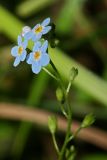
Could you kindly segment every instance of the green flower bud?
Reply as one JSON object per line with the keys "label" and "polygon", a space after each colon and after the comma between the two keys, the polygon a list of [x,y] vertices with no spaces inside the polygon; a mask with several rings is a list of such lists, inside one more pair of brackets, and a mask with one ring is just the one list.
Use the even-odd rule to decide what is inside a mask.
{"label": "green flower bud", "polygon": [[69,80],[69,81],[66,92],[66,97],[68,95],[71,87],[72,83],[77,75],[78,75],[78,70],[76,68],[72,67],[70,71]]}
{"label": "green flower bud", "polygon": [[94,123],[95,119],[94,115],[92,113],[87,115],[86,115],[81,125],[82,128],[84,128],[88,127]]}
{"label": "green flower bud", "polygon": [[51,133],[54,134],[56,132],[57,128],[57,120],[55,116],[50,116],[48,119],[48,126]]}
{"label": "green flower bud", "polygon": [[64,103],[65,99],[63,92],[61,88],[57,88],[56,93],[57,100],[62,103]]}
{"label": "green flower bud", "polygon": [[68,158],[69,154],[70,151],[67,149],[66,148],[65,157]]}
{"label": "green flower bud", "polygon": [[75,148],[76,147],[72,146],[68,149],[66,149],[65,156],[67,160],[74,160],[76,153]]}

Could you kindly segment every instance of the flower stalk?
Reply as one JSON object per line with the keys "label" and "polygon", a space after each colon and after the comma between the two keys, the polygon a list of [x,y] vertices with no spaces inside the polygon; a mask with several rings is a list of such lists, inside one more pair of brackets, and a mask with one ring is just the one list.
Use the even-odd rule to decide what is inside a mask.
{"label": "flower stalk", "polygon": [[[16,58],[15,59],[14,64],[13,64],[15,67],[19,65],[20,62],[26,60],[27,64],[31,65],[32,72],[36,74],[38,74],[42,69],[55,80],[58,82],[58,88],[56,92],[56,95],[57,99],[60,103],[60,108],[64,116],[66,117],[67,121],[67,129],[64,141],[62,146],[60,149],[58,146],[55,135],[57,128],[57,120],[55,116],[49,117],[48,123],[50,131],[52,135],[53,143],[58,156],[58,160],[69,160],[73,160],[75,155],[75,150],[73,149],[72,151],[72,144],[70,148],[67,148],[67,144],[74,138],[75,138],[81,129],[87,127],[93,123],[94,122],[94,118],[92,114],[87,115],[84,119],[81,125],[74,134],[71,134],[72,114],[72,112],[69,100],[69,93],[73,82],[75,78],[78,74],[78,71],[75,67],[71,68],[70,72],[69,81],[67,87],[66,86],[56,67],[51,60],[49,55],[48,52],[48,44],[49,37],[48,39],[44,36],[51,30],[50,42],[50,46],[53,47],[56,45],[55,42],[55,34],[54,29],[55,31],[55,26],[50,23],[50,18],[46,18],[43,22],[36,25],[35,25],[33,29],[32,29],[28,26],[26,26],[22,28],[22,32],[18,37],[17,42],[17,46],[14,46],[11,50],[11,55]],[[27,47],[29,42],[33,42],[33,46],[32,49],[28,55],[27,51]],[[50,63],[54,71],[54,74],[50,72],[47,68],[44,68]]]}

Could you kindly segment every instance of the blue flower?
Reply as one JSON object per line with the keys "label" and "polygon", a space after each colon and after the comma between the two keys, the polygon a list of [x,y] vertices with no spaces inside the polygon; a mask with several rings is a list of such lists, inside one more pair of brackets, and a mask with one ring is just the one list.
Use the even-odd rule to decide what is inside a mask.
{"label": "blue flower", "polygon": [[[48,26],[49,22],[50,24],[50,18],[46,18],[41,24],[38,24],[32,29],[32,33],[30,33],[30,36],[32,36],[32,40],[35,41],[39,40],[42,36],[43,35],[47,34],[51,29],[51,26]],[[33,32],[33,37],[32,35]]]}
{"label": "blue flower", "polygon": [[12,56],[16,57],[15,58],[14,64],[12,64],[16,67],[20,62],[20,61],[24,61],[26,57],[27,52],[26,52],[25,48],[26,49],[28,43],[27,40],[24,40],[22,43],[22,37],[20,36],[18,36],[18,46],[13,47],[11,51]]}
{"label": "blue flower", "polygon": [[46,40],[42,45],[41,42],[37,41],[39,42],[36,42],[33,48],[33,52],[30,53],[27,60],[27,63],[32,65],[32,72],[36,74],[37,74],[41,71],[42,67],[43,67],[49,64],[50,59],[49,56],[46,51],[47,51],[48,45],[48,41]]}

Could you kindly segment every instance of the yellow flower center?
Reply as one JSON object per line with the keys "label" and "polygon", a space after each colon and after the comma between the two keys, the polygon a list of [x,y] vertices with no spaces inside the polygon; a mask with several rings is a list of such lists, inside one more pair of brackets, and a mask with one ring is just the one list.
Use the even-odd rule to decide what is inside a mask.
{"label": "yellow flower center", "polygon": [[18,49],[18,54],[22,54],[23,51],[23,47],[21,45]]}
{"label": "yellow flower center", "polygon": [[40,57],[41,55],[41,53],[42,52],[38,51],[34,53],[34,57],[37,61]]}
{"label": "yellow flower center", "polygon": [[35,33],[37,34],[41,32],[43,29],[43,27],[41,25],[39,26],[35,29]]}

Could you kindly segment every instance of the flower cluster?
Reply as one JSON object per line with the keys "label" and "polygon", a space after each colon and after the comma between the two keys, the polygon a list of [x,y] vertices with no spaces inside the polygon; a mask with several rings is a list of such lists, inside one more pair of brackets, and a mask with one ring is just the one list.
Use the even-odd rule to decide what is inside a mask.
{"label": "flower cluster", "polygon": [[[17,39],[18,45],[13,47],[11,51],[12,56],[16,57],[15,58],[14,64],[12,64],[16,67],[20,62],[25,60],[26,58],[26,62],[31,65],[32,71],[33,73],[38,74],[42,68],[43,67],[49,64],[50,60],[50,58],[47,52],[48,45],[48,41],[46,40],[44,40],[43,44],[41,41],[42,35],[44,35],[48,33],[51,29],[51,26],[49,26],[50,20],[50,18],[46,18],[41,24],[38,24],[32,29],[28,26],[23,27],[21,35],[18,36],[18,41]],[[34,43],[33,49],[27,56],[27,52],[26,50],[28,43],[29,40],[32,40]]]}

